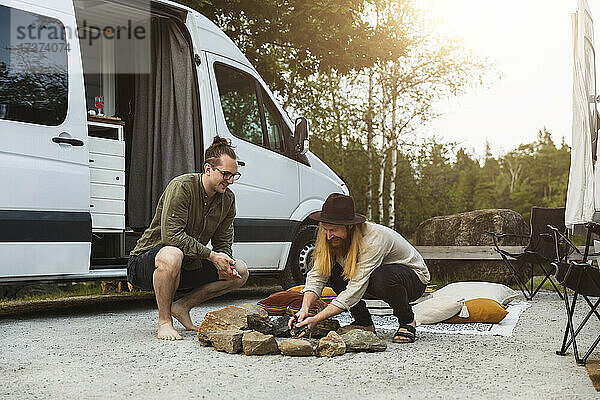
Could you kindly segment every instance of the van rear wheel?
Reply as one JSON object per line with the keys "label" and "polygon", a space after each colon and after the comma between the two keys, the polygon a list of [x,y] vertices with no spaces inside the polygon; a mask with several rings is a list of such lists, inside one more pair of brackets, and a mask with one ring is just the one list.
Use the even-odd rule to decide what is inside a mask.
{"label": "van rear wheel", "polygon": [[311,258],[313,252],[317,229],[316,225],[307,225],[300,228],[293,241],[285,268],[280,272],[279,279],[281,286],[285,289],[305,283],[306,276],[308,272]]}

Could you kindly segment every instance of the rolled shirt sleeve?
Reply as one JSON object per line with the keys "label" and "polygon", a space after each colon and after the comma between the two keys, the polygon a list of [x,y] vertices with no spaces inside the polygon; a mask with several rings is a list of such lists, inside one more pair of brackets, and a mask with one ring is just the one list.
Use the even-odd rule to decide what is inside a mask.
{"label": "rolled shirt sleeve", "polygon": [[232,202],[225,218],[218,226],[211,240],[211,243],[213,247],[213,251],[222,252],[233,258],[232,245],[234,237],[234,223],[236,212],[235,200],[234,202]]}
{"label": "rolled shirt sleeve", "polygon": [[[306,278],[305,287],[302,291],[303,293],[307,291],[312,291],[320,297],[325,286],[327,281],[328,281],[329,277],[323,276],[319,273],[317,268],[313,266],[309,271]],[[318,265],[315,260],[314,265]]]}

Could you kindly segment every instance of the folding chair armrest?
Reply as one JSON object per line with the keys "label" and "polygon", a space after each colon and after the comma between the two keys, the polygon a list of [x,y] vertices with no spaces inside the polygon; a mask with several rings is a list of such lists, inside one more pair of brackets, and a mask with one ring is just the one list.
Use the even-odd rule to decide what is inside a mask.
{"label": "folding chair armrest", "polygon": [[585,224],[586,229],[597,235],[600,235],[600,224],[593,222],[589,222]]}
{"label": "folding chair armrest", "polygon": [[[557,228],[551,225],[547,225],[547,228],[553,231],[555,240],[557,241],[561,240],[568,245],[571,250],[576,252],[580,255],[583,256],[583,254],[571,240],[563,233]],[[569,254],[571,253],[570,251]]]}
{"label": "folding chair armrest", "polygon": [[507,252],[500,249],[499,246],[498,240],[505,237],[518,237],[527,239],[530,237],[529,236],[517,234],[507,233],[499,233],[488,231],[484,233],[491,235],[492,235],[493,240],[496,251],[501,252],[514,258],[516,256],[512,254]]}
{"label": "folding chair armrest", "polygon": [[496,250],[498,252],[507,256],[509,256],[516,259],[524,254],[526,253],[514,254],[516,253],[511,253],[505,250],[503,250],[497,247]]}
{"label": "folding chair armrest", "polygon": [[499,233],[487,231],[484,233],[492,235],[496,238],[511,237],[518,237],[528,239],[529,237],[528,235],[524,235],[508,233]]}

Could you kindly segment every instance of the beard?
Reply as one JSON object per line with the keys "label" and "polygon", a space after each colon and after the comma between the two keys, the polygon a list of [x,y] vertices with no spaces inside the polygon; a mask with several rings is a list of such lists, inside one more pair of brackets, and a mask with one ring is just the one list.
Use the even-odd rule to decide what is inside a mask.
{"label": "beard", "polygon": [[330,253],[334,256],[345,256],[347,253],[350,246],[350,241],[351,235],[348,235],[345,239],[333,238],[327,241],[328,247],[329,245]]}

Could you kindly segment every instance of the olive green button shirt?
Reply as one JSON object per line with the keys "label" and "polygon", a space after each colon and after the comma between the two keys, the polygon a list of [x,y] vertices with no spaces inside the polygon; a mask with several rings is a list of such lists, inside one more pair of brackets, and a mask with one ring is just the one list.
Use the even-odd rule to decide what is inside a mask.
{"label": "olive green button shirt", "polygon": [[223,194],[217,192],[210,203],[203,187],[200,173],[191,173],[176,177],[170,182],[159,200],[154,217],[150,225],[138,241],[135,248],[131,251],[131,255],[138,255],[145,252],[158,245],[166,245],[178,247],[184,254],[183,269],[198,269],[202,264],[194,261],[208,258],[212,250],[205,245],[211,241],[213,251],[225,253],[232,257],[232,246],[234,235],[234,229],[233,224],[236,212],[234,194],[228,187]]}

